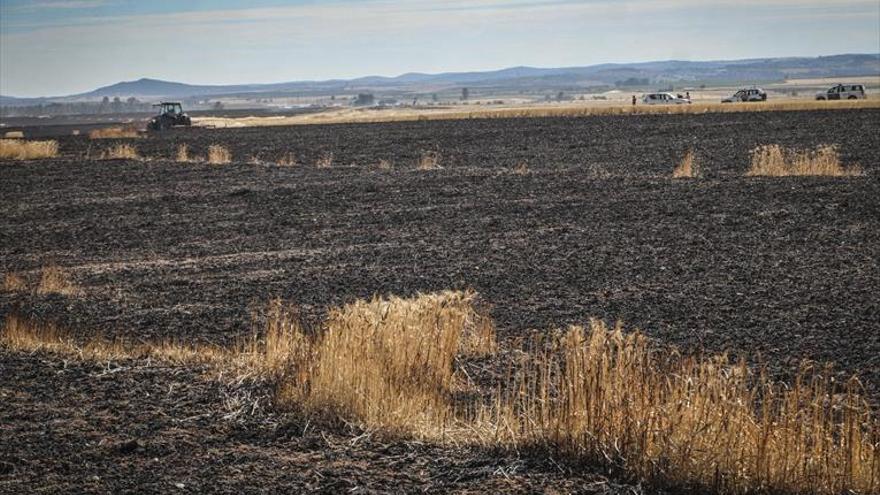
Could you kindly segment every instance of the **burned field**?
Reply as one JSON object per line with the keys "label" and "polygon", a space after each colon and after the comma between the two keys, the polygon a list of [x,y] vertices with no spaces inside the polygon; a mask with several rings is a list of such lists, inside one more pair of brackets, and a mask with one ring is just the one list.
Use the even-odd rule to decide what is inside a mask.
{"label": "burned field", "polygon": [[[45,266],[60,266],[73,289],[63,294],[11,289],[0,293],[0,313],[56,322],[81,339],[96,333],[138,341],[173,340],[227,346],[250,334],[255,316],[272,297],[293,302],[308,325],[318,326],[328,308],[370,297],[474,289],[488,306],[501,348],[519,338],[595,318],[643,330],[650,338],[686,351],[725,352],[765,365],[772,378],[789,381],[802,360],[833,361],[839,377],[859,374],[868,401],[877,405],[880,379],[880,265],[880,111],[839,111],[452,121],[179,131],[128,140],[146,160],[98,160],[105,143],[79,136],[60,139],[59,159],[0,163],[0,271],[35,286]],[[179,484],[202,493],[240,488],[385,491],[448,490],[530,490],[544,487],[601,492],[626,489],[606,481],[604,470],[572,465],[545,455],[514,454],[385,439],[321,425],[274,411],[265,390],[195,378],[199,369],[151,365],[140,360],[92,364],[2,349],[0,490],[56,489],[169,491]],[[768,143],[804,149],[834,143],[846,164],[859,163],[866,173],[858,177],[745,177],[751,149]],[[197,157],[218,144],[232,152],[231,164],[175,163],[182,143]],[[704,172],[701,179],[671,179],[672,169],[690,149]],[[437,158],[437,170],[417,169],[426,152]]]}

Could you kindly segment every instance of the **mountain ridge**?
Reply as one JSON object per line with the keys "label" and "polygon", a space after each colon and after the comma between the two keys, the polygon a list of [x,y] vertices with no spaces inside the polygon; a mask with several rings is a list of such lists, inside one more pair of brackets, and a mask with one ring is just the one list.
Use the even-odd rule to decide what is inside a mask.
{"label": "mountain ridge", "polygon": [[785,57],[706,61],[671,60],[628,63],[611,63],[570,67],[546,67],[516,66],[496,70],[429,73],[409,72],[394,76],[367,76],[350,79],[309,80],[272,83],[222,85],[191,84],[145,77],[104,86],[91,91],[65,96],[26,98],[0,95],[0,105],[45,103],[56,101],[85,101],[107,97],[168,98],[196,98],[293,92],[323,93],[369,91],[425,92],[446,90],[459,86],[488,87],[533,88],[549,89],[611,85],[633,78],[655,84],[724,81],[734,82],[782,80],[791,75],[802,77],[823,77],[871,75],[880,75],[880,53],[874,54],[847,54],[813,57]]}

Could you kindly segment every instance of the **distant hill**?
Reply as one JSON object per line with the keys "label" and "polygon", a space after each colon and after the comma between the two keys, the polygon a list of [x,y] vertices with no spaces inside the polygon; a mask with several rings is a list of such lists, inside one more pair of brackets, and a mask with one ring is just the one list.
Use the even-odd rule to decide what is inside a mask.
{"label": "distant hill", "polygon": [[779,81],[789,78],[806,78],[880,75],[880,54],[846,54],[811,58],[802,57],[693,62],[676,60],[622,64],[605,64],[582,67],[554,68],[517,67],[491,71],[429,74],[409,73],[394,77],[370,76],[348,80],[302,81],[271,84],[215,85],[194,85],[146,78],[109,85],[86,93],[58,97],[22,99],[0,95],[0,105],[19,106],[56,101],[75,101],[133,97],[150,100],[169,98],[175,99],[270,94],[275,96],[287,93],[322,95],[361,91],[382,91],[411,93],[435,92],[458,87],[554,90],[637,84],[646,85],[733,83]]}
{"label": "distant hill", "polygon": [[137,80],[122,82],[99,88],[89,92],[71,96],[83,98],[96,98],[122,96],[128,97],[132,96],[137,97],[184,97],[198,95],[206,95],[227,92],[236,87],[224,86],[208,86],[192,85],[146,78]]}

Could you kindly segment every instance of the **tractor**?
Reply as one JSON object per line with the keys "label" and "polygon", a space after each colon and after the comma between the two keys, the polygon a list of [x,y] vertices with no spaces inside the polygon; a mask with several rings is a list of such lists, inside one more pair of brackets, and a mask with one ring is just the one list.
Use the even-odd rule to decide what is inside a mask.
{"label": "tractor", "polygon": [[159,107],[159,114],[152,118],[148,124],[148,129],[152,131],[161,131],[170,129],[177,126],[183,126],[187,127],[191,125],[191,120],[189,116],[182,111],[182,105],[178,102],[162,102],[152,106]]}

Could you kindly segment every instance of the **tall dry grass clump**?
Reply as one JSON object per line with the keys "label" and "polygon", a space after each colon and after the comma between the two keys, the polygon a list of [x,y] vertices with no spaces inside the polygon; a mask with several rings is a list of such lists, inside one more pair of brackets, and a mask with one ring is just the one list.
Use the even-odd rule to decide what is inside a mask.
{"label": "tall dry grass clump", "polygon": [[0,336],[0,342],[11,350],[25,352],[50,352],[86,360],[104,361],[148,358],[176,364],[212,364],[228,363],[238,355],[220,347],[166,341],[155,343],[130,343],[120,339],[107,339],[100,335],[80,342],[55,323],[38,321],[13,314],[6,317]]}
{"label": "tall dry grass clump", "polygon": [[813,150],[802,151],[786,149],[776,144],[760,146],[752,151],[751,163],[746,175],[751,176],[770,176],[774,177],[789,176],[859,176],[864,174],[863,170],[858,166],[843,167],[836,146],[828,145],[822,145]]}
{"label": "tall dry grass clump", "polygon": [[744,362],[730,363],[725,356],[694,358],[651,348],[646,338],[637,333],[624,334],[619,325],[612,330],[595,320],[588,329],[573,326],[550,346],[535,345],[511,382],[500,387],[493,405],[482,410],[475,420],[486,444],[544,447],[593,464],[603,464],[643,480],[666,485],[699,487],[721,493],[767,492],[822,493],[876,493],[880,486],[880,423],[860,395],[860,385],[854,378],[840,391],[829,370],[803,367],[790,387],[773,383],[762,374],[752,375]]}
{"label": "tall dry grass clump", "polygon": [[219,145],[210,145],[208,149],[207,163],[217,165],[230,163],[232,160],[231,152],[223,146]]}
{"label": "tall dry grass clump", "polygon": [[334,161],[334,157],[333,153],[329,152],[320,156],[316,162],[316,168],[324,169],[332,167]]}
{"label": "tall dry grass clump", "polygon": [[516,175],[520,175],[522,176],[529,175],[530,170],[526,161],[520,161],[513,167],[512,172]]}
{"label": "tall dry grass clump", "polygon": [[453,363],[457,355],[477,355],[495,351],[495,333],[491,320],[474,310],[473,301],[475,294],[468,292],[444,292],[407,299],[392,297],[356,302],[331,311],[321,332],[310,344],[308,350],[297,350],[298,354],[311,356],[311,361],[306,367],[300,366],[296,379],[286,381],[280,396],[282,402],[299,406],[314,414],[330,415],[356,422],[366,429],[422,437],[435,437],[453,420],[452,393],[457,386]]}
{"label": "tall dry grass clump", "polygon": [[276,164],[282,167],[295,167],[298,163],[295,154],[292,152],[287,152],[279,158]]}
{"label": "tall dry grass clump", "polygon": [[20,139],[0,139],[0,159],[21,160],[30,160],[55,157],[58,153],[58,142],[53,140],[39,141],[28,141]]}
{"label": "tall dry grass clump", "polygon": [[36,294],[44,295],[47,294],[59,294],[69,296],[74,296],[80,293],[79,287],[74,283],[63,269],[54,264],[42,267],[38,284],[35,289]]}
{"label": "tall dry grass clump", "polygon": [[89,131],[88,135],[90,139],[121,139],[136,138],[140,136],[136,128],[130,127],[111,127],[107,128],[102,128]]}
{"label": "tall dry grass clump", "polygon": [[271,300],[266,309],[265,325],[262,333],[256,332],[240,346],[241,357],[238,361],[238,367],[255,376],[272,381],[280,385],[289,382],[301,383],[308,379],[308,374],[313,360],[314,336],[305,330],[301,324],[298,313],[294,306],[286,304],[280,299]]}
{"label": "tall dry grass clump", "polygon": [[428,151],[423,153],[419,159],[417,163],[417,169],[426,171],[429,170],[436,170],[442,168],[440,164],[441,157],[440,153],[432,151]]}
{"label": "tall dry grass clump", "polygon": [[134,160],[140,160],[141,158],[135,146],[128,144],[119,144],[102,151],[101,158],[107,160],[117,159]]}
{"label": "tall dry grass clump", "polygon": [[67,340],[66,335],[54,324],[39,324],[34,320],[20,317],[13,314],[6,317],[2,331],[2,342],[9,349],[14,351],[29,352],[47,351],[67,354],[65,344]]}
{"label": "tall dry grass clump", "polygon": [[189,146],[186,144],[179,144],[176,150],[175,157],[175,161],[181,163],[190,163],[195,161],[193,157],[189,154]]}
{"label": "tall dry grass clump", "polygon": [[27,284],[25,280],[21,275],[14,273],[7,273],[4,275],[3,290],[7,292],[23,292],[27,291]]}
{"label": "tall dry grass clump", "polygon": [[696,162],[693,150],[689,150],[685,155],[681,162],[673,169],[673,178],[697,178],[701,176],[701,171],[699,166]]}
{"label": "tall dry grass clump", "polygon": [[64,270],[55,264],[49,264],[41,269],[39,273],[39,277],[35,284],[29,284],[27,279],[22,274],[16,273],[8,273],[4,275],[3,286],[3,290],[7,292],[26,292],[40,295],[55,294],[59,294],[67,296],[75,296],[81,294],[81,289],[75,284]]}

